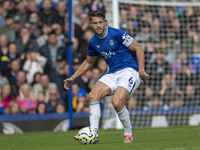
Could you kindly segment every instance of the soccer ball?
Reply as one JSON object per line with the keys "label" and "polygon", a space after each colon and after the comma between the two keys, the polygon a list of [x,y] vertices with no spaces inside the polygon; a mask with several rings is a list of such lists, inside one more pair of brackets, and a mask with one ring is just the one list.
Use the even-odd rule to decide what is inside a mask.
{"label": "soccer ball", "polygon": [[94,144],[96,139],[96,137],[95,133],[91,127],[83,127],[85,128],[81,128],[79,131],[77,136],[78,136],[79,141],[83,144]]}

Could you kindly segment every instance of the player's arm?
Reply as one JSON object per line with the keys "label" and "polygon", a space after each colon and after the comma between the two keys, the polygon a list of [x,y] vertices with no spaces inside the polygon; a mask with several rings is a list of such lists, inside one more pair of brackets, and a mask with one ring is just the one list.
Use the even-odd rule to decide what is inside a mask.
{"label": "player's arm", "polygon": [[87,56],[87,58],[85,60],[80,66],[74,74],[69,78],[63,81],[65,82],[64,84],[64,88],[67,90],[69,90],[69,86],[73,83],[75,79],[81,76],[87,72],[94,64],[96,61],[98,57],[99,56]]}
{"label": "player's arm", "polygon": [[148,77],[148,75],[145,71],[144,66],[144,53],[143,48],[139,45],[141,44],[139,44],[135,41],[133,41],[129,47],[129,51],[130,50],[134,52],[136,52],[137,57],[138,61],[138,65],[139,69],[138,71],[141,79],[144,80]]}

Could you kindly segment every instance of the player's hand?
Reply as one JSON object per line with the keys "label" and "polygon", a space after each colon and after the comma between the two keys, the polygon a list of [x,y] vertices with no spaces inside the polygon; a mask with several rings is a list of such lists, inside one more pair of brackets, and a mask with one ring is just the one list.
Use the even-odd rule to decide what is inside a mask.
{"label": "player's hand", "polygon": [[140,78],[144,81],[148,78],[149,75],[143,70],[141,71],[139,71]]}
{"label": "player's hand", "polygon": [[64,88],[67,90],[69,90],[69,86],[75,81],[71,78],[68,78],[64,80],[65,84],[64,82]]}

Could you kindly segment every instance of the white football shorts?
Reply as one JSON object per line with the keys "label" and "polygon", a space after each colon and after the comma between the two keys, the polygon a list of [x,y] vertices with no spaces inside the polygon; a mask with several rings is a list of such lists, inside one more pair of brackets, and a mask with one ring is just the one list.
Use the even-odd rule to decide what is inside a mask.
{"label": "white football shorts", "polygon": [[124,88],[128,90],[129,94],[131,94],[136,90],[140,83],[140,79],[139,74],[138,72],[131,68],[127,68],[120,70],[114,73],[108,74],[105,75],[100,78],[99,81],[102,82],[111,88],[111,92],[113,95],[118,86],[124,87]]}

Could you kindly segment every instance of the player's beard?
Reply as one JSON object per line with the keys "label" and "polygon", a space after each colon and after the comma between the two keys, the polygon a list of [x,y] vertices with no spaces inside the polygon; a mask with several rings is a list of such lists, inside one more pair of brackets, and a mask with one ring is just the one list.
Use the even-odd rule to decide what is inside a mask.
{"label": "player's beard", "polygon": [[105,35],[103,35],[103,34],[105,30],[105,28],[107,27],[103,26],[101,33],[98,33],[96,32],[100,37]]}

